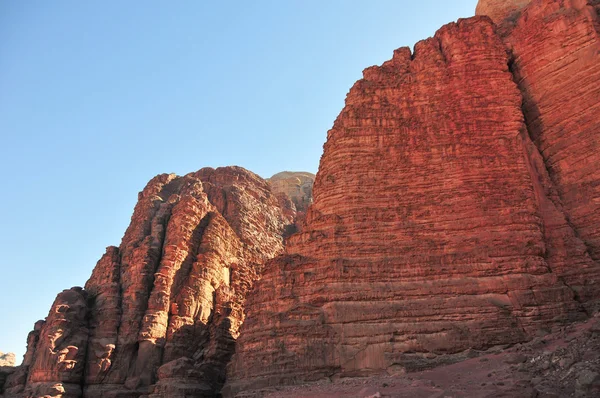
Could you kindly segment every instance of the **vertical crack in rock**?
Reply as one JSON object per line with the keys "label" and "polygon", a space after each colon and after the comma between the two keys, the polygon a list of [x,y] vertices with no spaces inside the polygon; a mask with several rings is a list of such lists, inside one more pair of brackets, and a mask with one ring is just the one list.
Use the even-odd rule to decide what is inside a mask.
{"label": "vertical crack in rock", "polygon": [[[553,269],[564,282],[573,289],[575,295],[584,305],[590,313],[600,305],[600,196],[600,126],[597,122],[597,116],[600,109],[600,42],[597,29],[598,23],[597,6],[596,2],[574,1],[565,4],[555,1],[537,1],[531,2],[511,29],[504,31],[504,40],[513,54],[513,74],[523,97],[523,112],[527,121],[528,134],[539,152],[538,158],[545,177],[548,181],[542,184],[555,187],[549,197],[556,205],[565,228],[554,228],[555,239],[562,233],[562,239],[572,240],[562,246],[563,256],[575,255],[578,259],[586,252],[586,259],[575,264],[567,264],[564,259]],[[567,232],[567,225],[574,233]]]}

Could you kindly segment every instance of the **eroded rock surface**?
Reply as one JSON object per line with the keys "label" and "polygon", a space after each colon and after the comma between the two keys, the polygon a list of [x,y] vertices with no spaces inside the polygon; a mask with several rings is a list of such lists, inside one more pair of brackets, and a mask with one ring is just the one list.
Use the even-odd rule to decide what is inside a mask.
{"label": "eroded rock surface", "polygon": [[[508,47],[514,56],[512,67],[516,80],[523,95],[523,108],[530,135],[540,152],[563,207],[567,220],[584,243],[593,259],[600,262],[600,123],[599,119],[600,109],[600,1],[573,1],[536,1],[524,10],[515,27],[505,39]],[[571,267],[570,272],[565,270],[565,282],[572,284],[582,284],[584,279],[588,278],[587,272],[580,267]],[[597,289],[589,292],[585,289],[579,293],[583,296],[597,295]]]}
{"label": "eroded rock surface", "polygon": [[600,134],[597,108],[600,101],[598,79],[597,2],[539,0],[521,11],[519,21],[509,21],[500,30],[485,16],[461,20],[441,28],[434,37],[417,43],[413,55],[407,47],[396,50],[392,59],[381,66],[368,68],[347,95],[346,105],[330,131],[314,186],[314,204],[309,208],[303,230],[290,238],[285,255],[271,261],[247,302],[247,317],[229,373],[225,396],[273,385],[293,384],[328,378],[399,373],[427,365],[428,355],[459,354],[465,350],[528,341],[546,328],[584,318],[597,307],[599,298],[600,270],[597,260],[599,163],[597,145]]}
{"label": "eroded rock surface", "polygon": [[216,169],[207,168],[181,177],[170,174],[160,175],[151,180],[141,193],[129,226],[119,247],[109,247],[95,268],[84,288],[72,288],[59,294],[46,320],[38,323],[28,339],[28,348],[23,365],[6,378],[5,396],[50,397],[169,397],[214,396],[224,382],[226,364],[229,360],[244,317],[243,308],[246,294],[258,277],[264,262],[283,251],[283,232],[295,214],[285,216],[268,184],[256,175],[236,166]]}

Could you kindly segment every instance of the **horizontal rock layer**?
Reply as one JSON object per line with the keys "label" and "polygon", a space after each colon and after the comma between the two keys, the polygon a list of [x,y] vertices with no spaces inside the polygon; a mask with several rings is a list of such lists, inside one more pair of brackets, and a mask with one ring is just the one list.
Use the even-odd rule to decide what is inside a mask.
{"label": "horizontal rock layer", "polygon": [[38,323],[28,339],[28,349],[22,366],[9,375],[5,383],[5,396],[47,397],[156,397],[214,396],[224,382],[226,364],[229,360],[244,317],[243,308],[246,294],[259,275],[264,262],[283,251],[283,232],[295,215],[284,216],[278,200],[263,179],[241,168],[205,169],[180,177],[170,174],[160,175],[151,180],[141,193],[129,226],[119,247],[109,247],[95,268],[85,287],[66,290],[58,295],[46,320]]}
{"label": "horizontal rock layer", "polygon": [[590,7],[580,7],[572,1],[533,1],[516,24],[497,29],[488,17],[474,17],[444,26],[431,38],[416,44],[413,55],[407,47],[396,50],[392,59],[377,67],[367,68],[347,96],[346,105],[329,132],[314,187],[314,204],[309,208],[303,230],[289,239],[285,255],[270,261],[246,304],[248,320],[243,327],[224,392],[226,396],[266,386],[303,382],[323,378],[402,372],[428,352],[442,354],[528,340],[547,327],[583,318],[598,305],[600,277],[595,240],[599,226],[595,187],[599,169],[595,147],[600,134],[597,114],[592,115],[600,101],[596,72],[598,48],[595,15]]}

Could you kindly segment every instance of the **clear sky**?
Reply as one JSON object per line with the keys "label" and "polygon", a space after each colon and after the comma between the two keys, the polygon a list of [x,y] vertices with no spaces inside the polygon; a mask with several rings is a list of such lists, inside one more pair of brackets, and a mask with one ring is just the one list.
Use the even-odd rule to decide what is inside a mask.
{"label": "clear sky", "polygon": [[343,106],[345,96],[364,68],[390,59],[394,49],[431,36],[445,23],[473,15],[477,0],[366,0],[140,1],[36,1],[0,0],[0,168],[3,177],[0,186],[0,351],[16,353],[19,361],[24,352],[26,337],[36,320],[45,318],[58,291],[84,284],[107,245],[119,245],[140,191],[152,176],[166,172],[183,174],[208,166],[240,165],[266,177],[283,170],[316,172],[326,133]]}

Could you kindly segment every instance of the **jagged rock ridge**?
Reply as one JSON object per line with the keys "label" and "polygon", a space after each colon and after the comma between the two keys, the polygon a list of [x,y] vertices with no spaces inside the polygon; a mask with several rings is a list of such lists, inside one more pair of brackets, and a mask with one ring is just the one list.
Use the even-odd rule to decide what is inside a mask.
{"label": "jagged rock ridge", "polygon": [[160,175],[151,180],[140,194],[131,222],[119,247],[108,247],[83,289],[78,287],[63,291],[57,297],[46,320],[38,322],[28,338],[28,347],[23,364],[10,375],[4,384],[5,396],[51,397],[155,397],[214,396],[224,382],[225,369],[244,318],[243,307],[246,294],[259,275],[264,262],[282,252],[284,230],[296,215],[292,213],[285,215],[267,183],[258,176],[239,167],[208,168],[180,177],[170,174]]}
{"label": "jagged rock ridge", "polygon": [[290,238],[285,255],[271,260],[247,302],[247,314],[224,392],[226,396],[263,387],[347,376],[394,374],[435,364],[436,355],[446,358],[467,349],[527,341],[546,328],[584,318],[598,307],[600,296],[599,236],[600,232],[600,125],[597,117],[600,100],[598,21],[599,1],[536,0],[496,27],[488,17],[480,16],[445,25],[431,38],[416,44],[413,54],[407,47],[396,50],[392,59],[379,67],[370,67],[348,93],[346,104],[329,132],[314,187],[314,204],[309,208],[303,230]]}

